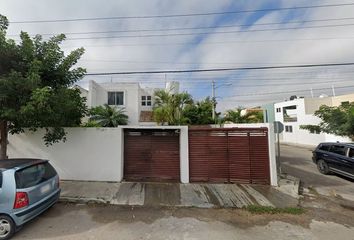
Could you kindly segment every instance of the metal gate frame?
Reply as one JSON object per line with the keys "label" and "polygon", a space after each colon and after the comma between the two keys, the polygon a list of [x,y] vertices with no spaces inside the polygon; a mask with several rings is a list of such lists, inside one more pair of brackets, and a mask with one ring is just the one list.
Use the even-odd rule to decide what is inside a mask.
{"label": "metal gate frame", "polygon": [[[147,181],[167,181],[180,182],[180,135],[179,130],[173,129],[128,129],[127,127],[124,131],[124,166],[123,175],[125,180],[132,181],[146,180]],[[137,144],[140,138],[145,145],[141,145]],[[129,144],[134,148],[128,152]],[[160,162],[166,160],[163,165],[158,163]],[[129,162],[129,159],[131,159],[136,162]],[[135,164],[136,169],[132,168]],[[168,154],[169,156],[163,155]]]}
{"label": "metal gate frame", "polygon": [[270,165],[268,134],[268,128],[264,127],[260,128],[189,128],[189,166],[190,182],[211,182],[234,183],[270,184]]}

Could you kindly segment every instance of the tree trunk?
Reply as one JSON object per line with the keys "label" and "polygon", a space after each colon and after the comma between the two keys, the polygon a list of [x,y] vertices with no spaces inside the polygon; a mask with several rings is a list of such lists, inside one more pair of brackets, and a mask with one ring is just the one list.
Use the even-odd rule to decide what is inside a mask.
{"label": "tree trunk", "polygon": [[4,121],[0,121],[0,159],[7,159],[7,151],[8,133],[8,128],[7,121],[3,120]]}

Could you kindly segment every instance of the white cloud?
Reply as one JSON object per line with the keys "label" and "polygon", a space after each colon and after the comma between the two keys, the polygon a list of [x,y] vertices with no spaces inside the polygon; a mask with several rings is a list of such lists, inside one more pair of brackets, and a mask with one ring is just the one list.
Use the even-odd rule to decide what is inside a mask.
{"label": "white cloud", "polygon": [[[161,37],[149,38],[126,38],[68,41],[64,45],[69,51],[73,47],[85,46],[87,52],[80,63],[90,72],[132,71],[137,70],[206,68],[271,65],[323,63],[332,62],[351,62],[354,55],[354,39],[291,41],[261,41],[279,39],[306,39],[354,37],[352,33],[354,29],[354,26],[311,29],[236,33],[228,34],[210,34],[203,37],[198,45],[191,45],[196,36]],[[197,97],[210,96],[211,80],[233,82],[233,86],[224,86],[217,89],[217,94],[223,98],[219,100],[218,109],[222,110],[240,105],[251,106],[282,99],[294,95],[310,96],[310,89],[329,88],[333,85],[337,88],[337,93],[354,91],[354,88],[340,88],[350,84],[354,71],[350,66],[345,68],[313,69],[295,69],[242,72],[238,75],[231,72],[175,75],[167,74],[166,79],[180,80],[182,88],[186,89]],[[66,0],[59,1],[37,0],[2,0],[0,4],[1,14],[7,15],[11,21],[29,20],[121,16],[158,15],[203,12],[215,12],[239,9],[249,9],[266,8],[268,2],[273,6],[288,7],[294,6],[341,3],[344,1],[290,1],[286,0],[260,1],[204,0],[136,0],[124,1],[108,0],[104,1]],[[18,34],[20,30],[37,33],[103,31],[208,26],[220,21],[220,16],[206,16],[191,18],[99,21],[46,24],[14,24],[10,26],[8,34]],[[269,12],[256,21],[257,25],[271,22],[294,21],[317,19],[353,17],[354,6],[318,8],[297,11],[279,11]],[[149,82],[154,86],[161,86],[165,79],[165,75],[134,76],[94,77],[99,81],[134,81]],[[266,26],[253,26],[248,29],[281,28],[288,27],[354,23],[354,20],[288,24]],[[252,13],[239,15],[225,24],[243,24]],[[121,33],[121,35],[158,34],[162,32],[139,32],[137,33]],[[200,30],[204,32],[233,30],[242,29],[241,28]],[[313,91],[316,96],[323,92],[330,95],[332,89]],[[268,95],[260,95],[271,92],[284,92],[284,94]],[[290,92],[298,89],[307,89],[307,92]],[[76,35],[68,37],[83,37],[91,35]],[[253,87],[245,87],[245,85],[258,85]],[[238,95],[250,95],[248,96],[230,97]]]}

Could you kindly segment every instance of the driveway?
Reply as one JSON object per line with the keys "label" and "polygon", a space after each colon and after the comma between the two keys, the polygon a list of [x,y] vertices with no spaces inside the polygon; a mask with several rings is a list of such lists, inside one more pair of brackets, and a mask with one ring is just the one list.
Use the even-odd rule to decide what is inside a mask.
{"label": "driveway", "polygon": [[106,240],[117,239],[121,240],[140,239],[148,239],[159,240],[172,239],[176,240],[181,239],[191,240],[200,239],[225,239],[251,240],[270,239],[276,240],[291,239],[319,239],[324,240],[339,239],[343,240],[353,239],[354,231],[352,220],[354,214],[349,215],[341,212],[335,213],[336,219],[332,219],[325,217],[318,218],[312,214],[310,209],[305,215],[253,215],[245,210],[235,209],[211,209],[179,208],[127,207],[115,206],[58,204],[38,218],[23,227],[13,239],[23,239],[30,240],[34,239],[53,240],[78,240],[95,239]]}
{"label": "driveway", "polygon": [[118,183],[104,182],[63,181],[61,184],[62,190],[61,197],[62,201],[107,203],[115,205],[128,206],[146,206],[153,207],[168,206],[177,207],[220,208],[242,208],[251,205],[257,205],[277,207],[289,207],[298,205],[298,200],[287,195],[270,186],[258,185],[236,184],[191,184],[169,183],[149,183],[127,182]]}
{"label": "driveway", "polygon": [[339,195],[344,198],[354,201],[354,181],[350,179],[336,175],[324,175],[319,173],[316,166],[312,161],[312,149],[310,148],[301,147],[286,145],[281,145],[281,160],[280,158],[282,172],[300,178],[304,185],[304,187],[308,187],[313,188],[319,193],[323,195],[332,196]]}

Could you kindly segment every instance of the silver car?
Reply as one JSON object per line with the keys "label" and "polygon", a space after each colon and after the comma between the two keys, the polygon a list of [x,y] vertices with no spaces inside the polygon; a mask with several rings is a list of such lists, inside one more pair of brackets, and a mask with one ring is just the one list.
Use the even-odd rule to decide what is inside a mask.
{"label": "silver car", "polygon": [[10,239],[16,231],[24,224],[37,216],[53,205],[58,201],[60,193],[59,178],[57,173],[47,160],[31,159],[8,159],[4,160],[0,160],[0,240]]}

